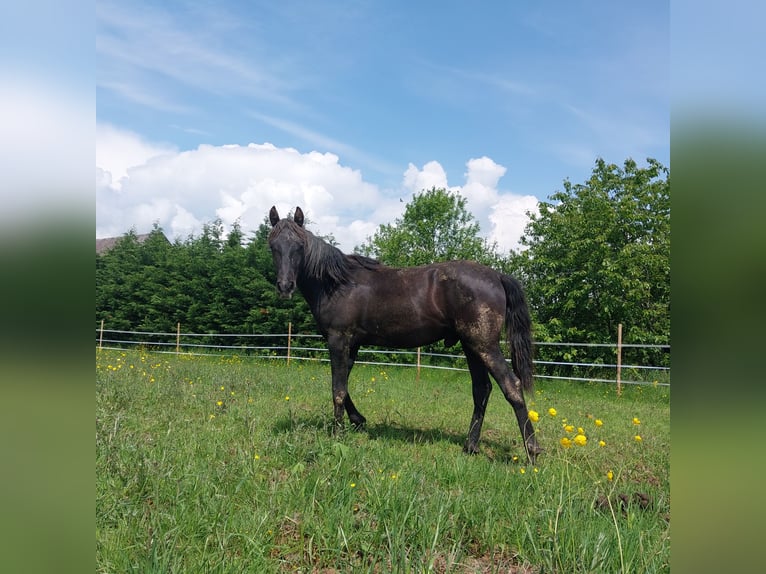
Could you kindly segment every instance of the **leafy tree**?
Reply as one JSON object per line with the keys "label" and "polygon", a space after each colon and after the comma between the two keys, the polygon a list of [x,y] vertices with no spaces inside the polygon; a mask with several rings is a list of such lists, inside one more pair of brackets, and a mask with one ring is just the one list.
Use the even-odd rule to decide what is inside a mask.
{"label": "leafy tree", "polygon": [[565,189],[552,195],[549,202],[540,203],[539,214],[531,214],[522,242],[528,248],[516,255],[516,263],[522,271],[528,297],[536,319],[538,340],[602,343],[615,340],[618,323],[624,324],[623,338],[626,342],[664,344],[669,343],[670,323],[670,189],[668,169],[655,160],[649,158],[647,167],[641,168],[631,159],[626,160],[622,168],[598,158],[590,178],[583,184],[562,183]]}
{"label": "leafy tree", "polygon": [[412,201],[406,205],[404,214],[392,224],[381,225],[373,236],[363,245],[355,249],[362,254],[378,258],[385,264],[395,266],[409,266],[456,259],[468,259],[493,264],[497,262],[496,250],[479,236],[480,227],[466,207],[467,200],[458,193],[441,188],[433,188],[414,195]]}

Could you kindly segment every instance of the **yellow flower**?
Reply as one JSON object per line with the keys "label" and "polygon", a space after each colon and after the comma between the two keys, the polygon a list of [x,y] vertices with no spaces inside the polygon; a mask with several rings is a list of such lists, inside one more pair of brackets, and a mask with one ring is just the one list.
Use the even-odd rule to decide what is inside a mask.
{"label": "yellow flower", "polygon": [[538,422],[539,420],[539,414],[538,412],[533,410],[528,410],[528,415],[529,419],[533,422]]}
{"label": "yellow flower", "polygon": [[557,413],[556,409],[551,407],[550,409],[549,407],[548,413],[551,414],[549,415],[554,417],[558,414]]}
{"label": "yellow flower", "polygon": [[219,407],[223,405],[223,402],[220,400],[216,402],[217,406],[219,406]]}
{"label": "yellow flower", "polygon": [[568,437],[564,437],[560,439],[560,443],[562,447],[566,448],[570,448],[572,446],[572,442]]}
{"label": "yellow flower", "polygon": [[259,454],[255,454],[254,456],[254,460],[258,460],[260,459],[260,455]]}
{"label": "yellow flower", "polygon": [[614,475],[612,470],[609,470],[606,475],[608,480],[611,481],[613,480]]}
{"label": "yellow flower", "polygon": [[526,469],[522,467],[521,469],[520,467],[520,473],[523,474],[527,471],[524,470]]}
{"label": "yellow flower", "polygon": [[351,484],[350,482],[350,488],[355,488],[356,486],[356,484],[352,482]]}
{"label": "yellow flower", "polygon": [[290,399],[290,397],[289,396],[285,396],[285,401],[289,401]]}
{"label": "yellow flower", "polygon": [[635,435],[634,439],[635,439],[636,442],[640,442],[642,441],[642,437],[639,435]]}
{"label": "yellow flower", "polygon": [[636,417],[634,417],[632,421],[634,425],[640,425],[641,423],[641,421]]}
{"label": "yellow flower", "polygon": [[601,440],[600,440],[598,444],[599,444],[599,447],[605,447],[606,445],[605,441]]}
{"label": "yellow flower", "polygon": [[587,438],[586,436],[582,434],[577,434],[574,439],[574,443],[579,446],[585,446],[587,443]]}
{"label": "yellow flower", "polygon": [[225,390],[225,388],[226,387],[222,386],[220,388],[221,391]]}
{"label": "yellow flower", "polygon": [[595,425],[599,427],[600,427],[604,424],[603,423],[601,419],[596,419],[595,421]]}
{"label": "yellow flower", "polygon": [[573,425],[563,425],[564,430],[568,433],[570,433],[574,431],[574,429]]}
{"label": "yellow flower", "polygon": [[578,427],[578,429],[577,429],[579,434],[585,434],[585,432],[583,428],[582,427]]}

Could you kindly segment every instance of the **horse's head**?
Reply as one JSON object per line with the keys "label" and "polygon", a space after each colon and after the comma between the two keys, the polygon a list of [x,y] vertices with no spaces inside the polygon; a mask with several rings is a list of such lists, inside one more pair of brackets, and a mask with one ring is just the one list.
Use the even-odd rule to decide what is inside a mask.
{"label": "horse's head", "polygon": [[273,228],[269,236],[269,244],[277,274],[276,284],[279,294],[284,298],[290,298],[295,290],[297,277],[304,264],[305,234],[303,233],[304,216],[300,207],[296,208],[293,219],[287,218],[281,220],[274,205],[269,212],[270,221]]}

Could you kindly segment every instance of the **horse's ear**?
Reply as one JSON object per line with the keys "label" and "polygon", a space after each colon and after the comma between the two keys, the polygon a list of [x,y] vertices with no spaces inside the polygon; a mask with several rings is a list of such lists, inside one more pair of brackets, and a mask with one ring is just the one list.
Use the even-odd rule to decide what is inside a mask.
{"label": "horse's ear", "polygon": [[304,215],[300,207],[296,207],[296,210],[293,218],[295,222],[298,226],[303,227],[304,221]]}
{"label": "horse's ear", "polygon": [[278,223],[280,219],[279,215],[275,206],[272,206],[271,211],[270,209],[269,215],[270,221],[272,226],[274,226]]}

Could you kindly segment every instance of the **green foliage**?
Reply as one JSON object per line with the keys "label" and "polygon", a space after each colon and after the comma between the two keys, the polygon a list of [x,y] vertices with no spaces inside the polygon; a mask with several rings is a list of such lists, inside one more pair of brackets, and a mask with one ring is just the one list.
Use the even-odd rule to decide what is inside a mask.
{"label": "green foliage", "polygon": [[494,246],[489,246],[479,235],[480,227],[466,207],[467,200],[458,193],[439,188],[433,188],[414,195],[412,201],[406,205],[404,214],[392,224],[381,225],[373,236],[363,246],[356,248],[362,254],[374,257],[390,266],[413,266],[441,261],[465,259],[491,263],[495,262]]}
{"label": "green foliage", "polygon": [[[598,159],[590,178],[583,185],[564,181],[564,190],[553,194],[550,202],[541,202],[539,214],[532,214],[522,242],[528,248],[516,255],[516,265],[521,269],[529,301],[536,320],[537,336],[540,340],[600,343],[615,340],[619,322],[624,325],[625,343],[669,344],[670,325],[670,187],[667,168],[649,158],[647,167],[641,169],[633,160],[626,160],[623,169]],[[667,359],[652,364],[667,364]]]}
{"label": "green foliage", "polygon": [[148,238],[141,242],[133,230],[121,238],[111,250],[96,258],[96,321],[103,319],[107,328],[156,332],[174,332],[179,321],[184,332],[199,333],[283,333],[291,321],[295,332],[315,332],[314,324],[305,302],[300,295],[289,301],[279,299],[275,289],[273,264],[267,242],[270,227],[265,222],[247,242],[239,225],[235,224],[226,235],[220,220],[204,226],[200,236],[191,236],[185,241],[168,242],[160,228],[156,226]]}
{"label": "green foliage", "polygon": [[[535,467],[525,465],[513,411],[498,392],[490,401],[479,456],[466,456],[461,451],[471,413],[471,392],[467,374],[425,370],[417,383],[413,370],[358,365],[353,372],[350,391],[368,421],[368,430],[331,435],[332,415],[329,366],[310,363],[258,362],[237,357],[197,357],[103,351],[96,357],[96,560],[98,572],[331,572],[667,572],[670,551],[669,516],[670,396],[667,388],[629,388],[617,400],[613,386],[541,382],[527,403],[541,415],[535,428],[546,451]],[[558,440],[580,432],[563,429],[563,420],[587,434],[587,445],[563,449]],[[646,495],[649,505],[640,504],[636,494]]]}

